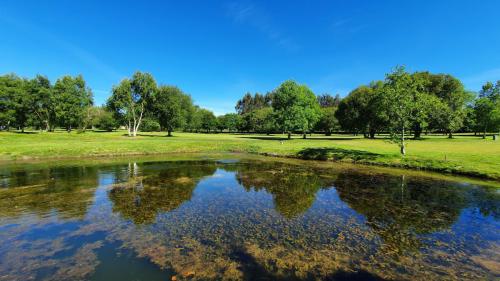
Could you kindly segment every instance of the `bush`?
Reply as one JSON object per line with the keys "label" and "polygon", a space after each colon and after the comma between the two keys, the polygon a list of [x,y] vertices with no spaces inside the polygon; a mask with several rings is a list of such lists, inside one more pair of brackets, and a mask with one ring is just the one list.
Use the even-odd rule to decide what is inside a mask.
{"label": "bush", "polygon": [[155,132],[160,131],[160,125],[156,120],[148,118],[145,118],[141,123],[140,127],[140,131],[147,132]]}
{"label": "bush", "polygon": [[117,123],[113,116],[112,112],[102,110],[104,111],[99,112],[98,116],[95,117],[93,124],[95,127],[101,130],[111,131],[115,129],[117,127]]}

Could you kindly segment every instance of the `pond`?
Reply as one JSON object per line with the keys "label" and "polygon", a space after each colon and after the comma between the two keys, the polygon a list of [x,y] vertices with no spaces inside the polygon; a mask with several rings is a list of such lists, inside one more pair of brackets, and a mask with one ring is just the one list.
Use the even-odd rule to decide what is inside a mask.
{"label": "pond", "polygon": [[0,167],[0,280],[274,280],[494,280],[500,278],[500,193],[498,187],[472,180],[377,168],[251,157],[230,156],[175,159],[152,159],[62,162],[58,163],[6,164]]}

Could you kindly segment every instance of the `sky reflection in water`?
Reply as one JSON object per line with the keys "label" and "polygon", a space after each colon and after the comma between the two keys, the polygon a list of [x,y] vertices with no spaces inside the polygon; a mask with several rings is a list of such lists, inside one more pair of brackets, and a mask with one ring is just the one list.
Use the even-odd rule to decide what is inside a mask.
{"label": "sky reflection in water", "polygon": [[138,162],[55,167],[33,165],[0,167],[0,280],[169,280],[174,276],[179,280],[241,280],[312,280],[316,279],[335,280],[384,280],[447,279],[474,280],[499,278],[500,271],[500,195],[496,189],[459,182],[421,177],[362,171],[356,169],[314,168],[290,163],[244,159],[240,161],[174,161]]}

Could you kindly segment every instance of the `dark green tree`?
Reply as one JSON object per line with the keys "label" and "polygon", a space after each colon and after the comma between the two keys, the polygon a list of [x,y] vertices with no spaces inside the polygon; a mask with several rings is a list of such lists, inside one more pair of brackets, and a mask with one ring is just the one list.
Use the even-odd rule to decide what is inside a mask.
{"label": "dark green tree", "polygon": [[315,95],[306,85],[300,85],[293,81],[289,80],[284,82],[275,90],[273,98],[272,105],[276,115],[276,120],[277,124],[282,131],[288,133],[288,138],[291,139],[291,133],[295,131],[301,131],[303,134],[303,138],[305,138],[307,132],[311,130],[319,119],[320,115],[320,108]]}
{"label": "dark green tree", "polygon": [[54,86],[54,91],[55,109],[56,117],[60,125],[65,128],[69,132],[75,127],[85,128],[87,124],[84,124],[90,109],[93,103],[92,92],[86,85],[85,81],[81,75],[75,77],[65,76],[57,80]]}
{"label": "dark green tree", "polygon": [[15,124],[16,118],[16,109],[14,99],[13,97],[20,91],[22,81],[17,75],[13,74],[6,75],[0,76],[0,129],[8,129]]}
{"label": "dark green tree", "polygon": [[483,133],[483,138],[485,138],[488,131],[498,130],[500,127],[500,80],[495,83],[488,82],[483,86],[481,91],[479,94],[478,99],[476,99],[474,106],[474,112],[475,122],[478,127]]}
{"label": "dark green tree", "polygon": [[115,119],[112,112],[110,111],[105,107],[101,106],[102,107],[94,107],[93,110],[92,126],[98,129],[108,131],[112,131],[118,127],[117,121]]}
{"label": "dark green tree", "polygon": [[57,121],[56,118],[56,110],[55,101],[54,90],[49,80],[46,76],[38,75],[33,79],[29,80],[27,84],[27,90],[30,97],[31,107],[33,118],[34,125],[35,125],[48,131],[53,131]]}
{"label": "dark green tree", "polygon": [[321,109],[321,113],[320,118],[318,122],[315,126],[316,130],[324,132],[327,136],[330,136],[332,132],[340,127],[339,123],[335,115],[336,111],[337,111],[337,107],[322,107]]}
{"label": "dark green tree", "polygon": [[341,101],[335,115],[341,125],[342,129],[356,133],[361,132],[367,137],[374,138],[377,131],[379,131],[387,126],[387,116],[382,106],[382,94],[383,82],[378,81],[366,86],[361,86],[352,91],[348,96]]}
{"label": "dark green tree", "polygon": [[185,94],[178,88],[174,86],[160,86],[154,96],[153,110],[158,119],[159,123],[163,129],[167,130],[168,136],[172,136],[173,129],[179,128],[185,125],[187,121],[185,112],[183,109],[183,100],[186,99]]}
{"label": "dark green tree", "polygon": [[[448,134],[451,139],[453,133],[463,127],[464,120],[466,116],[466,110],[467,104],[471,101],[473,97],[470,92],[465,91],[463,84],[456,78],[448,74],[432,74],[428,72],[417,72],[411,75],[415,78],[421,81],[423,88],[423,92],[435,96],[440,100],[441,104],[436,104],[437,110],[433,110],[424,112],[427,118],[426,122],[431,128],[440,130]],[[416,122],[413,127],[415,138],[419,138],[423,129],[421,124]]]}

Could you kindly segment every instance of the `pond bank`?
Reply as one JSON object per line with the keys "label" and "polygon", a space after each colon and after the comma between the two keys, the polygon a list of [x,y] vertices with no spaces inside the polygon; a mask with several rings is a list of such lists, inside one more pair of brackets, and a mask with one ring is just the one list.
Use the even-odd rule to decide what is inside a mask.
{"label": "pond bank", "polygon": [[212,134],[177,133],[172,137],[168,138],[159,133],[145,133],[135,138],[125,137],[122,132],[87,132],[83,134],[58,132],[52,133],[39,133],[23,134],[11,132],[0,132],[0,161],[7,162],[14,160],[72,159],[151,155],[167,155],[183,153],[244,153],[268,156],[372,165],[429,171],[488,179],[500,181],[500,142],[485,140],[471,136],[458,136],[452,140],[445,139],[441,136],[430,136],[425,139],[409,141],[408,155],[404,158],[399,155],[397,147],[382,138],[373,140],[364,139],[345,135],[325,136],[315,135],[305,140],[297,138],[290,140],[280,135]]}

